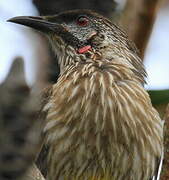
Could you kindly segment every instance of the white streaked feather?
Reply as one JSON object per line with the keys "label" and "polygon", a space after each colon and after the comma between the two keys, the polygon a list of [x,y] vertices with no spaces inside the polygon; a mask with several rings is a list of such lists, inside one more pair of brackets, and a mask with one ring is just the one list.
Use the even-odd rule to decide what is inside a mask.
{"label": "white streaked feather", "polygon": [[[76,154],[72,159],[76,159],[77,165],[79,169],[78,174],[74,168],[72,175],[76,173],[77,178],[83,171],[84,164],[88,165],[88,159],[92,159],[93,156],[91,147],[93,145],[96,150],[100,162],[99,167],[100,165],[105,172],[106,162],[105,153],[103,145],[104,144],[102,136],[103,130],[107,128],[109,133],[105,132],[108,137],[109,143],[107,147],[106,146],[108,152],[113,152],[110,156],[112,163],[112,167],[116,163],[123,163],[121,166],[124,173],[128,158],[126,152],[125,148],[135,146],[142,146],[139,148],[137,147],[137,151],[133,156],[138,162],[133,161],[133,167],[135,174],[139,176],[139,169],[143,168],[139,163],[142,161],[140,153],[140,149],[146,149],[147,142],[144,142],[146,135],[146,130],[152,128],[148,126],[143,131],[141,127],[138,134],[138,128],[141,123],[136,122],[145,119],[150,118],[145,111],[145,108],[138,104],[135,100],[138,96],[138,93],[142,95],[143,88],[138,89],[135,91],[133,87],[125,85],[127,82],[123,84],[121,79],[125,72],[120,73],[121,67],[114,67],[114,74],[110,72],[102,72],[92,73],[96,69],[89,64],[76,73],[76,68],[72,67],[68,70],[71,70],[66,74],[69,79],[65,82],[66,78],[62,78],[63,82],[59,82],[59,87],[64,85],[64,96],[61,90],[56,88],[54,94],[58,98],[60,96],[64,103],[59,102],[57,106],[57,100],[55,100],[55,107],[58,111],[63,113],[62,122],[65,126],[61,128],[56,127],[56,132],[50,132],[49,136],[47,140],[52,140],[57,143],[58,142],[58,148],[60,152],[65,151],[68,145],[73,146],[77,143],[79,147],[74,149]],[[56,116],[55,123],[48,121],[47,130],[54,126],[56,122],[61,121],[61,116],[57,116],[56,112]],[[153,160],[150,154],[143,155],[151,165],[152,164],[151,168],[154,168]],[[124,146],[120,146],[117,141],[121,138],[124,138]],[[90,144],[92,140],[93,144],[89,146],[87,148],[81,147],[82,143]],[[93,94],[97,95],[98,102],[96,102],[98,106],[92,102],[94,98]],[[83,154],[86,160],[81,167],[82,155]],[[157,148],[152,140],[150,144],[151,148]],[[130,135],[134,137],[133,145],[130,141]],[[69,103],[67,110],[65,107],[65,100]],[[59,164],[65,166],[64,170],[66,169],[66,165],[62,162],[58,161]],[[74,127],[70,130],[69,122],[71,122]],[[113,178],[117,175],[117,177],[122,178],[122,175],[116,174]],[[55,116],[54,112],[47,117]],[[70,154],[65,154],[65,158],[72,155]],[[143,169],[145,173],[149,174],[148,170]],[[147,94],[143,94],[146,102]],[[137,116],[133,115],[133,113],[141,113]],[[81,139],[77,137],[81,131]],[[120,83],[116,83],[118,78],[120,78]],[[58,151],[56,152],[59,161],[59,155]],[[142,108],[140,112],[135,110]],[[142,138],[138,137],[141,135],[145,136]],[[148,138],[145,140],[149,141],[152,139]],[[69,98],[65,94],[70,94]],[[94,121],[95,126],[94,127],[92,121]],[[116,129],[120,127],[121,131]],[[70,141],[66,143],[65,139]],[[132,178],[137,176],[131,175]],[[90,75],[87,79],[86,75]],[[86,178],[91,174],[87,174]],[[103,62],[99,64],[102,66]],[[116,81],[113,80],[115,76]],[[93,132],[90,131],[94,128]],[[67,134],[70,138],[66,137]],[[125,76],[129,78],[129,75]],[[136,88],[139,85],[135,85]],[[70,104],[73,104],[71,108]],[[58,108],[62,108],[62,111]],[[81,79],[84,74],[85,76]],[[57,94],[59,91],[60,95]],[[155,132],[158,134],[159,131]],[[123,125],[127,123],[124,127]],[[160,144],[158,148],[160,149]],[[78,83],[78,86],[75,84]],[[97,74],[97,76],[93,75]],[[106,127],[110,125],[110,127]],[[81,142],[82,138],[83,142]],[[118,162],[114,161],[118,160]]]}
{"label": "white streaked feather", "polygon": [[45,127],[44,128],[43,132],[45,132],[49,130],[55,126],[59,123],[61,123],[59,121],[51,120],[48,122],[47,122]]}
{"label": "white streaked feather", "polygon": [[50,101],[44,106],[42,111],[48,111],[53,105],[54,104]]}
{"label": "white streaked feather", "polygon": [[72,88],[72,91],[68,99],[68,101],[69,101],[74,98],[77,94],[77,93],[79,90],[79,86],[74,86],[76,87]]}

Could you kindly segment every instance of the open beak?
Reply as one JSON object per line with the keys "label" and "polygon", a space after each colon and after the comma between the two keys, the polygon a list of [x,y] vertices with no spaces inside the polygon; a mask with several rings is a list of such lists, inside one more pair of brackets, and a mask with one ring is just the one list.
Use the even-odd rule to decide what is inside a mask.
{"label": "open beak", "polygon": [[50,32],[58,32],[62,31],[62,32],[64,31],[64,27],[61,24],[55,23],[48,21],[46,17],[44,16],[17,16],[19,17],[15,17],[8,20],[8,22],[11,22],[27,26],[37,30],[45,33]]}

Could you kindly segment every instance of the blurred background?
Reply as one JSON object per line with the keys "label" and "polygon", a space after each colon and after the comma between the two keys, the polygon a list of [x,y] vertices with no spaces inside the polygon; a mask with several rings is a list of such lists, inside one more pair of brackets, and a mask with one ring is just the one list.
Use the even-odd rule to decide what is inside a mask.
{"label": "blurred background", "polygon": [[148,73],[148,83],[147,88],[152,89],[165,89],[169,88],[169,41],[167,37],[169,36],[169,1],[167,0],[162,5],[160,9],[157,14],[157,16],[152,33],[147,48],[144,61],[146,69]]}
{"label": "blurred background", "polygon": [[[15,57],[20,56],[25,60],[25,66],[27,82],[31,85],[34,83],[38,74],[36,70],[40,65],[39,61],[45,62],[49,58],[48,47],[44,42],[44,38],[36,32],[29,28],[22,26],[6,22],[6,20],[10,18],[15,16],[28,15],[51,14],[64,10],[64,6],[65,0],[61,1],[51,0],[47,1],[33,0],[1,0],[0,3],[0,66],[0,83],[4,80],[9,70],[11,63]],[[159,4],[158,11],[154,25],[153,30],[148,43],[145,53],[144,58],[144,62],[148,75],[146,88],[153,91],[152,95],[157,92],[158,94],[158,99],[162,97],[164,101],[169,100],[169,94],[167,90],[169,87],[169,20],[169,0],[160,0],[163,2]],[[105,1],[105,7],[102,6],[102,14],[107,15],[110,11],[118,12],[122,11],[125,6],[126,0],[116,0],[112,1],[112,6],[110,6],[109,0]],[[90,5],[89,3],[84,5],[81,1],[73,1],[73,0],[68,2],[67,6],[71,9],[78,7],[86,8],[94,6],[96,2],[92,0]],[[160,94],[161,90],[165,90],[162,94]],[[98,5],[102,1],[97,1]],[[73,4],[73,2],[77,4]],[[163,98],[163,94],[165,95]],[[156,102],[156,100],[152,102]]]}
{"label": "blurred background", "polygon": [[7,74],[9,70],[11,64],[15,57],[20,56],[24,59],[25,63],[25,67],[27,80],[29,84],[33,84],[34,80],[35,82],[36,74],[35,70],[36,68],[38,59],[42,57],[48,52],[44,52],[45,48],[43,49],[41,37],[38,33],[34,32],[32,29],[6,22],[9,18],[16,16],[31,15],[37,15],[39,14],[37,9],[33,4],[31,0],[1,0],[0,3],[0,52],[1,56],[0,61],[0,82],[2,82]]}

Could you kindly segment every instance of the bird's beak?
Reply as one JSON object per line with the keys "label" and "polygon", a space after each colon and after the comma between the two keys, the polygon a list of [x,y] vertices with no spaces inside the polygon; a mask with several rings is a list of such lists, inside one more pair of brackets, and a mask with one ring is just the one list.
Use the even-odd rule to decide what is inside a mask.
{"label": "bird's beak", "polygon": [[59,18],[60,17],[55,16],[55,22],[53,22],[53,17],[49,16],[19,16],[9,19],[8,22],[10,22],[15,23],[27,26],[37,30],[45,34],[53,34],[56,36],[61,37],[64,41],[77,47],[78,47],[80,43],[81,46],[81,44],[78,39],[74,36],[72,34],[66,26],[61,23],[57,23],[60,22],[61,22]]}
{"label": "bird's beak", "polygon": [[50,32],[58,32],[62,31],[63,33],[64,29],[63,26],[61,24],[55,23],[48,21],[48,19],[44,16],[17,16],[19,17],[15,17],[8,20],[8,22],[11,22],[27,26],[37,30],[45,33]]}

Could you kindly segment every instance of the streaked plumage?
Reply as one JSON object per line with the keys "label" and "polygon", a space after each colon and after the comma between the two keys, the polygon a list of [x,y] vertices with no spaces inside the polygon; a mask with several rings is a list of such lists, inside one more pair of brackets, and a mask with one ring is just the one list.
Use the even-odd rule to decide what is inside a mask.
{"label": "streaked plumage", "polygon": [[[52,22],[50,28],[54,28],[54,23],[59,22],[64,26],[63,34],[58,34],[59,30],[46,33],[59,60],[61,73],[57,82],[50,90],[51,94],[48,101],[43,110],[48,112],[44,129],[46,136],[45,143],[49,146],[48,163],[48,179],[51,180],[119,180],[148,180],[156,176],[158,167],[162,153],[163,145],[163,131],[162,122],[157,112],[152,106],[149,96],[143,87],[144,81],[146,74],[142,62],[139,58],[133,43],[129,41],[126,35],[120,29],[105,18],[95,13],[84,10],[63,13],[53,17],[45,17],[46,22]],[[80,27],[75,23],[80,14],[91,22],[86,26]],[[77,49],[87,45],[90,44],[92,48],[83,54],[78,54]]]}

